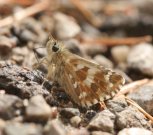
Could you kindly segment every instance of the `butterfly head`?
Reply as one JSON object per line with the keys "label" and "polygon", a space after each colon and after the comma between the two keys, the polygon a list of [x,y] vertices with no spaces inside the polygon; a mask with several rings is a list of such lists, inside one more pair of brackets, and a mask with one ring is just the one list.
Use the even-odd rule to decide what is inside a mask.
{"label": "butterfly head", "polygon": [[47,47],[46,45],[48,54],[53,54],[61,52],[63,49],[63,45],[59,42],[58,41],[53,39],[54,38],[50,38],[48,42],[47,43]]}

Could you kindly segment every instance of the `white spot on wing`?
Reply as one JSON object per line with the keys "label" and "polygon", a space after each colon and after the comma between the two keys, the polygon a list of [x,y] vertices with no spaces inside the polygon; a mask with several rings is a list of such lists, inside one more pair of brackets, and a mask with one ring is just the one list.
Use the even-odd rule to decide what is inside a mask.
{"label": "white spot on wing", "polygon": [[97,104],[98,102],[97,98],[96,100],[95,98],[93,101],[93,104]]}
{"label": "white spot on wing", "polygon": [[111,96],[109,95],[105,95],[105,98],[106,100],[111,98]]}
{"label": "white spot on wing", "polygon": [[113,84],[111,83],[109,83],[109,87],[113,87]]}
{"label": "white spot on wing", "polygon": [[73,78],[71,74],[69,74],[70,79],[72,79]]}
{"label": "white spot on wing", "polygon": [[77,71],[81,69],[84,68],[84,65],[80,64],[78,64],[76,68],[76,72]]}
{"label": "white spot on wing", "polygon": [[120,90],[122,87],[122,85],[121,85],[118,86]]}
{"label": "white spot on wing", "polygon": [[122,77],[122,85],[124,85],[125,81],[124,77],[123,79]]}
{"label": "white spot on wing", "polygon": [[100,96],[100,101],[104,101],[104,97],[102,96]]}
{"label": "white spot on wing", "polygon": [[88,78],[88,77],[82,82],[85,84],[90,88],[91,84],[93,79],[92,78]]}
{"label": "white spot on wing", "polygon": [[89,100],[88,102],[87,100],[86,104],[87,106],[91,106],[92,105]]}
{"label": "white spot on wing", "polygon": [[74,88],[77,88],[77,82],[76,82],[73,84]]}
{"label": "white spot on wing", "polygon": [[112,75],[112,71],[109,70],[108,73],[109,77],[110,76]]}
{"label": "white spot on wing", "polygon": [[97,70],[93,68],[90,68],[88,71],[88,75],[93,76],[96,74]]}
{"label": "white spot on wing", "polygon": [[113,90],[111,93],[112,96],[115,96],[116,94]]}
{"label": "white spot on wing", "polygon": [[86,92],[82,92],[81,94],[80,92],[79,99],[85,98],[87,95],[87,93]]}
{"label": "white spot on wing", "polygon": [[104,77],[107,82],[109,82],[109,78],[110,76],[109,75],[105,75]]}

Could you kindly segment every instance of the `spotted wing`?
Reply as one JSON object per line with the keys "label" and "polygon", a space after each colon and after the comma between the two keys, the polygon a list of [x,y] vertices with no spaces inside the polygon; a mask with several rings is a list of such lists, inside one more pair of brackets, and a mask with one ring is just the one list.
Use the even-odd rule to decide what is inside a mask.
{"label": "spotted wing", "polygon": [[109,69],[102,67],[99,65],[91,62],[82,58],[78,57],[79,58],[70,59],[70,61],[66,64],[64,73],[65,79],[62,81],[66,81],[66,83],[64,83],[66,91],[76,103],[82,106],[90,106],[99,102],[102,101],[112,98],[119,90],[122,85],[124,84],[124,80],[123,77],[115,72],[114,72]]}

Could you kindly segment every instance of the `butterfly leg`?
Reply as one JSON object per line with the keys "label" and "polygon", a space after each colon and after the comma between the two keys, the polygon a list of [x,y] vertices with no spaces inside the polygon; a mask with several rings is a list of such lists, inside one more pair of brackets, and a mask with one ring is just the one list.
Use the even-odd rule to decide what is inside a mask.
{"label": "butterfly leg", "polygon": [[[32,69],[36,69],[42,64],[43,64],[47,65],[48,61],[47,63],[47,58],[45,57],[41,59],[40,60],[38,63],[34,63],[32,67],[34,68]],[[42,84],[41,85],[43,89],[44,83],[48,80],[44,77]]]}
{"label": "butterfly leg", "polygon": [[98,103],[100,104],[100,110],[104,110],[107,109],[107,108],[104,102],[102,101]]}
{"label": "butterfly leg", "polygon": [[41,59],[40,60],[38,63],[35,63],[32,65],[33,69],[37,69],[41,64],[43,64],[47,65],[48,62],[46,57],[45,57]]}

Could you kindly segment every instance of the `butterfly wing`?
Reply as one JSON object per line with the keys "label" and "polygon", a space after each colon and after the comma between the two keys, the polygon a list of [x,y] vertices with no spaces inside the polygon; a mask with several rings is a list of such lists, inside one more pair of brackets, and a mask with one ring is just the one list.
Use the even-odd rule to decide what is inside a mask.
{"label": "butterfly wing", "polygon": [[124,80],[123,77],[115,72],[111,71],[111,70],[100,66],[100,65],[93,63],[78,56],[74,56],[76,57],[69,59],[69,63],[68,61],[65,66],[64,76],[65,76],[62,82],[66,82],[65,81],[67,82],[61,85],[63,86],[64,84],[66,91],[76,103],[82,106],[90,106],[99,102],[102,101],[112,98],[120,89],[120,87],[124,84]]}

